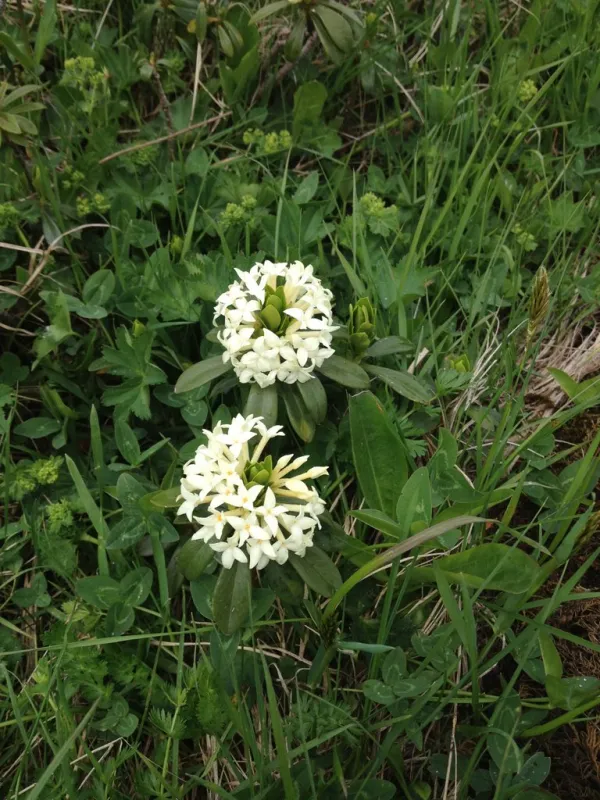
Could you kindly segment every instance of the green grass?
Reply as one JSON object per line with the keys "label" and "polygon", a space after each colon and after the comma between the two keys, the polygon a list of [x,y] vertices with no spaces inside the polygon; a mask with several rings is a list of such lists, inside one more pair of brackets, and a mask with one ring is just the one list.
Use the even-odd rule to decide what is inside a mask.
{"label": "green grass", "polygon": [[[254,24],[243,7],[225,3],[76,2],[67,5],[7,3],[0,31],[0,412],[2,522],[0,560],[0,782],[2,798],[248,798],[532,800],[594,793],[578,775],[570,725],[595,724],[599,674],[580,674],[581,655],[600,651],[585,627],[562,624],[564,609],[600,599],[594,564],[600,550],[595,491],[600,471],[596,337],[599,232],[600,4],[594,0],[351,4],[282,6]],[[264,259],[303,260],[333,292],[339,325],[358,325],[349,306],[368,297],[369,341],[401,337],[371,362],[341,336],[335,340],[345,381],[369,368],[371,396],[337,384],[325,369],[326,419],[315,422],[312,396],[280,392],[278,411],[288,448],[330,468],[315,484],[329,509],[307,558],[248,576],[250,612],[226,634],[212,601],[221,566],[189,539],[195,528],[174,514],[182,466],[203,440],[202,430],[245,410],[249,391],[226,374],[180,394],[172,390],[185,369],[222,352],[211,333],[214,301],[243,270]]]}

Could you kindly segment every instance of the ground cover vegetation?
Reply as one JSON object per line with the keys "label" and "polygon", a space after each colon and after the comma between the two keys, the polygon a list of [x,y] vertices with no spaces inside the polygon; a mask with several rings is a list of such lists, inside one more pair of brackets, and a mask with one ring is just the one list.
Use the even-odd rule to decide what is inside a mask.
{"label": "ground cover vegetation", "polygon": [[0,782],[2,798],[53,798],[248,798],[533,800],[599,797],[600,519],[595,495],[600,471],[599,187],[600,181],[600,4],[595,0],[200,2],[196,0],[10,0],[0,4],[0,498]]}

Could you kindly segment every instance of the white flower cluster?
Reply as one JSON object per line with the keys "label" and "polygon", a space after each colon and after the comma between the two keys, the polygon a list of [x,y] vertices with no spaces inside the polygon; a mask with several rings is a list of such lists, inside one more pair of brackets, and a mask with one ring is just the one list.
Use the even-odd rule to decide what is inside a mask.
{"label": "white flower cluster", "polygon": [[231,360],[235,372],[241,383],[255,382],[263,388],[279,381],[290,384],[297,381],[304,382],[312,377],[311,373],[333,354],[331,346],[332,334],[337,328],[332,325],[332,294],[313,274],[313,267],[297,262],[291,264],[266,261],[254,265],[248,272],[236,271],[240,279],[232,284],[217,300],[214,320],[224,317],[224,327],[217,336],[225,349],[224,362]]}
{"label": "white flower cluster", "polygon": [[[223,567],[230,569],[236,560],[262,569],[272,560],[283,565],[291,552],[301,557],[313,543],[313,535],[325,506],[315,489],[308,487],[304,481],[326,475],[327,467],[317,467],[292,476],[307,460],[309,456],[295,458],[291,455],[282,456],[273,467],[271,456],[262,457],[268,442],[275,437],[283,435],[281,426],[266,427],[260,417],[238,415],[228,424],[218,424],[213,431],[204,430],[208,443],[199,447],[193,459],[186,463],[181,484],[182,503],[178,512],[199,523],[200,528],[192,537],[209,543],[212,549],[220,554]],[[195,516],[198,506],[204,506],[205,516]],[[248,442],[258,438],[251,454]]]}

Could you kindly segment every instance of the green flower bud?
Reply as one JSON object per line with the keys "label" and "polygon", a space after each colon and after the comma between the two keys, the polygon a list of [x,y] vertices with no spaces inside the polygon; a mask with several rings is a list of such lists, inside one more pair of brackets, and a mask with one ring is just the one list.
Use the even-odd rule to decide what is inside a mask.
{"label": "green flower bud", "polygon": [[264,469],[260,469],[253,478],[254,482],[263,486],[268,484],[270,477],[270,472]]}
{"label": "green flower bud", "polygon": [[271,306],[277,310],[280,315],[284,308],[284,303],[280,297],[276,294],[272,294],[266,299],[265,307]]}
{"label": "green flower bud", "polygon": [[260,313],[260,319],[269,330],[276,332],[279,328],[282,321],[280,313],[272,306],[267,305]]}
{"label": "green flower bud", "polygon": [[362,356],[371,344],[371,338],[365,333],[355,333],[350,336],[350,342],[351,348],[355,356]]}
{"label": "green flower bud", "polygon": [[32,464],[29,470],[31,478],[39,485],[49,485],[55,483],[58,479],[61,467],[63,462],[63,458],[59,456],[53,457],[46,459],[39,460]]}
{"label": "green flower bud", "polygon": [[348,329],[350,336],[350,346],[354,357],[360,359],[368,348],[375,338],[375,320],[376,316],[375,311],[369,299],[367,297],[359,299],[355,306],[349,305],[349,316]]}
{"label": "green flower bud", "polygon": [[362,332],[374,335],[375,316],[375,311],[369,299],[365,297],[360,299],[355,306],[349,305],[349,330],[350,334]]}
{"label": "green flower bud", "polygon": [[451,368],[462,374],[470,372],[471,368],[470,361],[467,354],[463,354],[459,356],[448,356],[448,362]]}
{"label": "green flower bud", "polygon": [[143,323],[136,319],[133,323],[132,328],[132,334],[133,338],[137,338],[146,330],[146,326]]}

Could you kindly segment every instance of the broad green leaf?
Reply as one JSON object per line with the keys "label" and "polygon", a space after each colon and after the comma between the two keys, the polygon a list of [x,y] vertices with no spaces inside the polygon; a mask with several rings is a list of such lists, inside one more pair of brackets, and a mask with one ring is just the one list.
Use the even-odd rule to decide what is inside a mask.
{"label": "broad green leaf", "polygon": [[[0,44],[4,45],[5,49],[27,70],[33,71],[35,67],[34,61],[29,54],[22,49],[22,42],[17,40],[13,32],[9,33],[5,31],[0,31]],[[38,89],[42,87],[35,87]]]}
{"label": "broad green leaf", "polygon": [[431,486],[427,467],[421,467],[410,476],[403,488],[397,503],[396,512],[396,517],[405,537],[414,532],[418,532],[420,525],[421,529],[431,524],[432,516],[432,503]]}
{"label": "broad green leaf", "polygon": [[300,557],[290,552],[289,561],[298,574],[311,589],[321,595],[328,597],[332,595],[342,582],[340,574],[336,566],[326,553],[317,547],[308,548],[304,557]]}
{"label": "broad green leaf", "polygon": [[44,4],[43,11],[39,20],[34,47],[34,57],[35,63],[39,65],[43,59],[46,48],[53,38],[57,19],[56,10],[56,0],[47,0]]}
{"label": "broad green leaf", "polygon": [[295,385],[290,386],[282,385],[280,389],[284,402],[289,421],[293,429],[304,442],[308,442],[312,441],[315,431],[315,423],[300,394]]}
{"label": "broad green leaf", "polygon": [[365,364],[365,370],[370,374],[381,379],[391,388],[399,394],[414,402],[425,404],[430,403],[435,397],[435,393],[421,380],[406,371],[395,370],[384,367],[375,366],[370,364]]}
{"label": "broad green leaf", "polygon": [[208,416],[208,404],[203,400],[195,400],[185,405],[181,410],[181,414],[185,421],[191,426],[201,428]]}
{"label": "broad green leaf", "polygon": [[395,681],[392,685],[393,690],[396,697],[403,698],[416,697],[425,693],[431,688],[432,684],[437,677],[436,673],[430,672],[425,672],[418,675],[408,676]]}
{"label": "broad green leaf", "polygon": [[441,427],[439,431],[438,446],[428,465],[430,473],[435,480],[438,480],[451,471],[454,467],[456,463],[458,455],[458,443],[451,433],[447,428]]}
{"label": "broad green leaf", "polygon": [[532,755],[524,764],[517,777],[517,782],[521,782],[531,784],[535,786],[541,785],[549,775],[551,766],[551,759],[542,752],[537,752]]}
{"label": "broad green leaf", "polygon": [[313,125],[319,121],[327,95],[327,90],[323,84],[316,80],[303,82],[294,94],[293,125],[294,138],[298,136],[305,125]]}
{"label": "broad green leaf", "polygon": [[556,368],[548,368],[548,370],[572,402],[588,404],[597,402],[600,397],[600,375],[578,383],[574,380],[565,372]]}
{"label": "broad green leaf", "polygon": [[318,187],[319,178],[319,174],[317,171],[313,171],[306,176],[299,185],[293,197],[293,201],[298,205],[302,205],[309,202],[314,196]]}
{"label": "broad green leaf", "polygon": [[317,425],[322,423],[325,420],[327,412],[327,398],[325,390],[320,380],[316,376],[309,381],[302,383],[297,383],[296,385],[305,405],[314,421]]}
{"label": "broad green leaf", "polygon": [[232,369],[231,362],[224,363],[221,356],[216,356],[201,361],[185,370],[180,376],[175,386],[175,393],[181,393],[190,391],[206,384],[219,377]]}
{"label": "broad green leaf", "polygon": [[115,422],[114,430],[115,434],[115,440],[120,453],[129,464],[134,465],[139,463],[141,456],[139,444],[134,432],[125,419],[117,418]]}
{"label": "broad green leaf", "polygon": [[37,417],[29,419],[24,422],[17,425],[13,431],[16,434],[32,439],[43,438],[51,435],[57,432],[61,427],[61,423],[55,419],[47,417]]}
{"label": "broad green leaf", "polygon": [[162,514],[152,510],[147,517],[148,532],[151,537],[155,538],[163,545],[179,542],[180,536],[173,524]]}
{"label": "broad green leaf", "polygon": [[106,538],[106,549],[111,550],[124,549],[132,546],[140,540],[147,532],[148,527],[146,521],[142,516],[126,514],[123,519],[111,528]]}
{"label": "broad green leaf", "polygon": [[557,795],[539,787],[532,788],[527,788],[520,791],[514,796],[514,800],[561,800]]}
{"label": "broad green leaf", "polygon": [[195,147],[189,154],[186,159],[185,166],[185,175],[196,175],[203,177],[206,175],[210,167],[210,162],[206,150],[200,147]]}
{"label": "broad green leaf", "polygon": [[375,509],[363,509],[359,510],[354,510],[350,511],[350,515],[367,525],[397,540],[405,538],[403,534],[403,528],[387,515],[384,513]]}
{"label": "broad green leaf", "polygon": [[162,509],[169,508],[177,508],[181,503],[178,499],[180,496],[181,491],[179,486],[175,486],[170,488],[153,492],[145,496],[150,504],[156,508]]}
{"label": "broad green leaf", "polygon": [[118,601],[112,605],[108,610],[105,619],[105,631],[107,636],[119,636],[129,629],[133,624],[135,615],[133,609],[123,601]]}
{"label": "broad green leaf", "polygon": [[202,575],[210,564],[214,562],[214,552],[206,542],[199,540],[189,539],[182,547],[177,555],[177,566],[180,571],[187,580],[194,581]]}
{"label": "broad green leaf", "polygon": [[248,619],[251,595],[251,572],[248,565],[235,561],[230,569],[222,568],[216,584],[212,601],[212,607],[214,620],[219,630],[226,635],[231,635],[241,628]]}
{"label": "broad green leaf", "polygon": [[580,676],[565,678],[561,678],[550,675],[546,677],[546,689],[549,699],[553,706],[569,711],[575,709],[579,706],[597,697],[600,691],[600,681],[597,677]]}
{"label": "broad green leaf", "polygon": [[252,15],[251,22],[255,23],[267,18],[268,17],[283,11],[289,9],[289,0],[275,0],[275,2],[268,3]]}
{"label": "broad green leaf", "polygon": [[[442,571],[449,583],[464,583],[471,587],[517,594],[526,591],[536,580],[540,571],[539,565],[521,549],[498,543],[488,543],[469,548],[462,552],[453,554],[436,559],[435,567]],[[434,569],[430,567],[415,567],[411,573],[411,579],[418,580],[434,581]]]}
{"label": "broad green leaf", "polygon": [[410,342],[397,336],[389,336],[374,342],[366,351],[365,356],[369,358],[377,358],[400,353],[410,353],[414,351],[414,345]]}
{"label": "broad green leaf", "polygon": [[120,599],[120,583],[108,576],[97,575],[82,578],[76,582],[75,587],[77,594],[87,603],[98,608],[105,610]]}
{"label": "broad green leaf", "polygon": [[496,766],[503,772],[518,772],[523,766],[522,754],[514,738],[516,733],[521,711],[520,698],[518,694],[512,692],[500,700],[501,705],[499,713],[496,713],[493,720],[489,726],[492,730],[487,739],[487,748]]}
{"label": "broad green leaf", "polygon": [[272,608],[276,597],[275,592],[269,588],[252,589],[251,606],[249,616],[250,622],[254,624],[267,615]]}
{"label": "broad green leaf", "polygon": [[344,17],[343,15],[325,5],[318,4],[314,9],[313,14],[318,16],[324,28],[336,49],[345,54],[351,51],[355,42],[351,25]]}
{"label": "broad green leaf", "polygon": [[388,419],[386,413],[373,394],[369,392],[363,392],[350,398],[350,424],[353,458],[360,487],[369,506],[382,511],[391,519],[395,514],[397,499],[406,480],[408,471],[404,447]]}
{"label": "broad green leaf", "polygon": [[323,362],[322,366],[318,368],[318,371],[327,378],[336,382],[348,388],[355,389],[367,389],[370,384],[369,376],[361,366],[337,355],[333,355]]}
{"label": "broad green leaf", "polygon": [[324,613],[323,619],[326,620],[330,618],[350,590],[357,584],[371,575],[389,566],[398,558],[405,553],[443,535],[448,531],[463,525],[485,522],[485,519],[466,515],[457,517],[449,521],[440,522],[400,543],[394,545],[373,558],[358,569],[339,588],[329,602]]}
{"label": "broad green leaf", "polygon": [[217,576],[204,574],[190,581],[190,590],[195,607],[202,616],[212,621],[213,617],[212,600],[217,582]]}
{"label": "broad green leaf", "polygon": [[386,705],[396,702],[397,698],[392,688],[379,680],[372,679],[365,681],[362,685],[362,690],[366,697],[374,702]]}
{"label": "broad green leaf", "polygon": [[13,602],[21,608],[26,608],[32,606],[36,606],[42,608],[51,605],[51,598],[47,591],[47,581],[43,574],[37,573],[32,580],[30,586],[21,588],[14,591],[12,598]]}
{"label": "broad green leaf", "polygon": [[268,427],[275,425],[277,421],[278,405],[278,394],[277,383],[264,388],[259,387],[257,384],[252,384],[249,393],[243,413],[247,416],[251,414],[262,417],[264,424]]}
{"label": "broad green leaf", "polygon": [[306,30],[307,21],[305,15],[299,15],[295,21],[284,46],[284,54],[287,60],[294,63],[300,56]]}
{"label": "broad green leaf", "polygon": [[123,508],[135,512],[139,512],[141,508],[139,501],[146,495],[146,489],[142,483],[128,473],[122,473],[118,478],[116,487],[117,491],[117,495],[119,502]]}
{"label": "broad green leaf", "polygon": [[[391,782],[387,780],[374,778],[366,779],[363,777],[356,779],[347,789],[347,793],[343,796],[349,800],[392,800],[398,796],[397,787]],[[411,788],[417,792],[415,784],[412,784]],[[420,796],[415,792],[415,798]],[[425,793],[420,795],[425,798]]]}
{"label": "broad green leaf", "polygon": [[151,590],[153,579],[153,575],[152,570],[147,567],[139,567],[126,574],[120,581],[119,594],[119,599],[123,602],[131,606],[137,606],[142,604],[148,596]]}
{"label": "broad green leaf", "polygon": [[561,658],[551,635],[545,631],[539,629],[538,634],[538,640],[543,663],[546,676],[552,676],[557,678],[561,678],[563,673],[563,667]]}
{"label": "broad green leaf", "polygon": [[388,653],[383,663],[382,672],[383,678],[387,685],[395,686],[406,675],[407,665],[407,659],[404,651],[401,647],[397,647]]}
{"label": "broad green leaf", "polygon": [[112,295],[115,288],[115,276],[112,271],[105,269],[100,269],[89,277],[83,287],[82,296],[85,303],[94,306],[104,306],[107,301]]}

